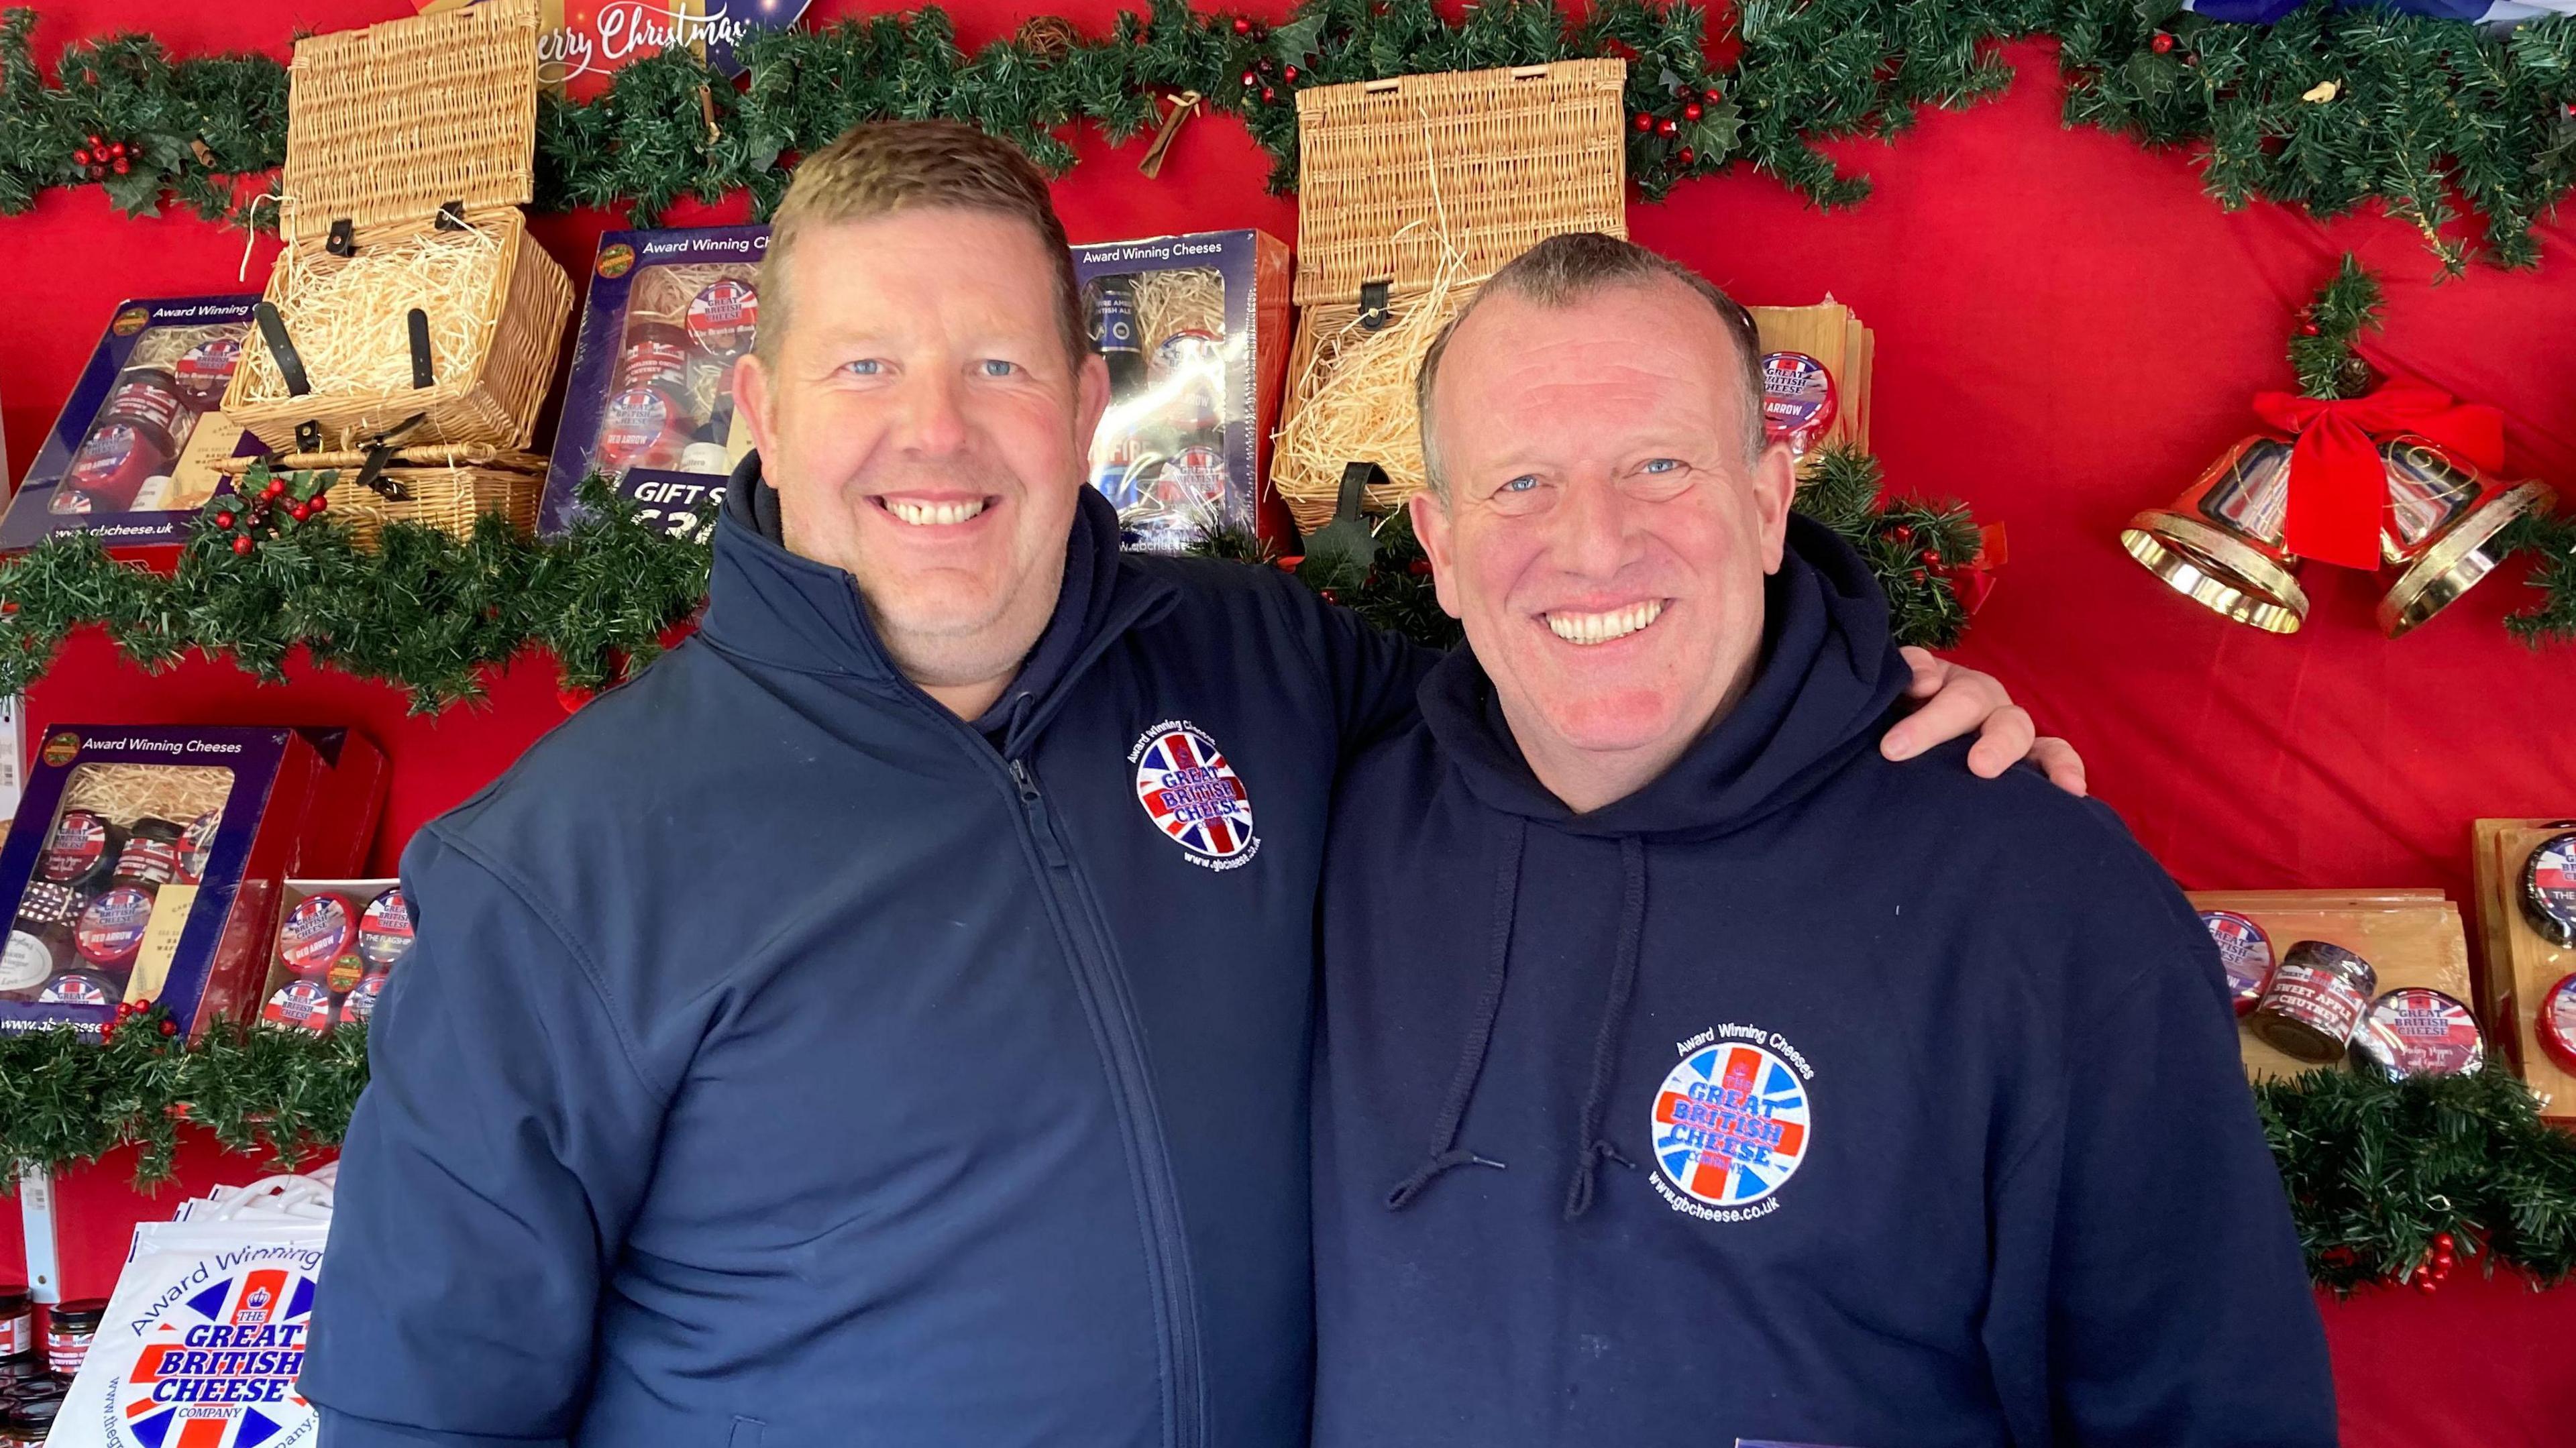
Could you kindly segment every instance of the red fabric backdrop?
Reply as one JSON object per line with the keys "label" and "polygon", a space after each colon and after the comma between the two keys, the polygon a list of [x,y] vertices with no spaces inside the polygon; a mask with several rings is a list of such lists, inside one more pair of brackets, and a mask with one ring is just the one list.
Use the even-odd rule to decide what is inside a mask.
{"label": "red fabric backdrop", "polygon": [[[1630,212],[1636,238],[1693,264],[1749,302],[1799,304],[1832,292],[1878,331],[1874,440],[1897,488],[1962,498],[2009,529],[2011,560],[1958,656],[1990,670],[2088,757],[2097,789],[2187,886],[2438,886],[2466,900],[2470,818],[2576,813],[2576,756],[2562,730],[2576,703],[2576,651],[2526,651],[2497,625],[2524,592],[2511,569],[2402,642],[2383,641],[2369,621],[2380,579],[2313,569],[2309,627],[2289,639],[2258,634],[2189,605],[2124,558],[2115,535],[2130,512],[2167,501],[2252,422],[2249,395],[2290,382],[2281,346],[2293,313],[2348,248],[2381,270],[2391,293],[2379,360],[2506,412],[2511,470],[2576,486],[2576,249],[2564,224],[2548,230],[2536,272],[2478,271],[2445,283],[2410,227],[2372,214],[2324,225],[2269,205],[2227,215],[2203,196],[2189,158],[2061,123],[2050,48],[2013,47],[2022,78],[2005,99],[1961,113],[1931,113],[1903,140],[1835,148],[1879,183],[1858,209],[1821,215],[1769,180],[1741,172]],[[32,698],[34,721],[348,721],[370,729],[393,757],[393,794],[374,864],[389,873],[410,830],[480,786],[561,716],[546,664],[527,661],[495,681],[489,706],[412,719],[393,690],[305,670],[283,691],[202,662],[149,679],[85,636]],[[2576,1376],[2540,1346],[2576,1332],[2576,1298],[2455,1282],[2431,1304],[2410,1293],[2330,1310],[2351,1443],[2576,1444],[2553,1401]],[[190,219],[124,221],[86,190],[0,223],[18,289],[0,324],[0,386],[12,467],[23,468],[118,299],[235,289],[242,235]],[[1158,181],[1090,135],[1056,198],[1078,242],[1251,224],[1294,240],[1294,203],[1261,190],[1267,162],[1230,120],[1193,121]],[[52,0],[36,33],[40,54],[79,36],[144,25],[182,53],[227,46],[284,54],[289,35],[409,14],[409,0],[242,0],[224,7]],[[541,219],[536,232],[579,277],[607,216]],[[1026,8],[965,0],[952,6],[967,44],[1006,34]],[[1045,6],[1097,26],[1113,11],[1105,0]],[[96,1268],[112,1266],[121,1224],[77,1224],[104,1237]],[[818,18],[862,8],[820,0]]]}

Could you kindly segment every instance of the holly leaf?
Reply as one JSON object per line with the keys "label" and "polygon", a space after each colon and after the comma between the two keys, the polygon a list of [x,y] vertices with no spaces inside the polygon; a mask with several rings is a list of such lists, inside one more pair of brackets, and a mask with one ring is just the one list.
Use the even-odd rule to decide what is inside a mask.
{"label": "holly leaf", "polygon": [[2124,66],[2129,81],[2142,106],[2162,101],[2173,93],[2179,70],[2178,64],[2169,57],[2141,52],[2130,57]]}
{"label": "holly leaf", "polygon": [[1376,540],[1365,523],[1355,518],[1338,518],[1306,539],[1306,556],[1297,569],[1299,579],[1311,588],[1351,592],[1363,588],[1375,558]]}
{"label": "holly leaf", "polygon": [[1686,123],[1682,138],[1703,158],[1725,157],[1734,153],[1741,139],[1743,128],[1741,112],[1731,100],[1704,109],[1702,119],[1694,123]]}
{"label": "holly leaf", "polygon": [[2159,28],[2184,8],[2180,0],[2133,0],[2133,9],[2142,23]]}
{"label": "holly leaf", "polygon": [[109,175],[103,184],[111,202],[130,217],[158,216],[159,200],[167,182],[160,172],[146,168],[136,168],[123,175]]}
{"label": "holly leaf", "polygon": [[183,172],[196,158],[184,140],[178,136],[165,134],[142,137],[134,146],[140,157],[134,163],[139,167],[147,167],[164,176],[174,176]]}
{"label": "holly leaf", "polygon": [[1282,63],[1305,68],[1310,57],[1318,51],[1326,16],[1319,10],[1273,28],[1270,34],[1272,51]]}

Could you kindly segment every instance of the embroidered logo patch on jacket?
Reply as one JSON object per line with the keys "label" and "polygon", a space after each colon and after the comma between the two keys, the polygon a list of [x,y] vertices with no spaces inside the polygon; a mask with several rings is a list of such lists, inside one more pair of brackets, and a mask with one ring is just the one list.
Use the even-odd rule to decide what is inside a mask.
{"label": "embroidered logo patch on jacket", "polygon": [[1155,827],[1186,850],[1191,862],[1222,871],[1247,863],[1259,851],[1248,790],[1208,733],[1185,720],[1167,720],[1147,730],[1130,753],[1139,800]]}

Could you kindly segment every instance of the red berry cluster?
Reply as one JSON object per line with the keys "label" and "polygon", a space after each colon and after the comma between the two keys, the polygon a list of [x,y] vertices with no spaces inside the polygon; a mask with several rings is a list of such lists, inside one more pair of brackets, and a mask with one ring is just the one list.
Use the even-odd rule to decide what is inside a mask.
{"label": "red berry cluster", "polygon": [[328,510],[328,499],[324,487],[329,475],[312,483],[309,492],[299,496],[291,492],[284,477],[271,475],[257,493],[233,498],[211,515],[215,528],[231,534],[230,546],[235,555],[246,556],[255,550],[259,538],[276,536],[280,528],[279,516],[301,523]]}
{"label": "red berry cluster", "polygon": [[1888,537],[1901,548],[1914,552],[1919,566],[1910,571],[1910,581],[1920,585],[1927,581],[1930,572],[1943,567],[1937,547],[1926,545],[1918,550],[1914,549],[1915,532],[1909,525],[1897,524],[1888,530]]}
{"label": "red berry cluster", "polygon": [[[1631,113],[1631,127],[1640,136],[1654,135],[1667,139],[1676,139],[1684,123],[1697,123],[1705,116],[1707,109],[1721,104],[1724,98],[1721,89],[1711,87],[1699,92],[1697,99],[1686,99],[1674,114],[1660,116],[1646,111]],[[1697,157],[1692,147],[1681,146],[1674,157],[1683,168],[1695,164]]]}
{"label": "red berry cluster", "polygon": [[2400,1277],[2401,1281],[2411,1278],[2419,1292],[2429,1295],[2438,1290],[2440,1282],[2449,1276],[2456,1263],[2457,1242],[2452,1233],[2444,1232],[2434,1237],[2432,1248],[2410,1273]]}
{"label": "red berry cluster", "polygon": [[[154,1007],[149,1000],[123,1001],[116,1006],[113,1019],[101,1026],[101,1045],[112,1042],[119,1028],[129,1022],[139,1020],[149,1015]],[[158,1022],[156,1033],[164,1037],[174,1037],[178,1031],[174,1022],[165,1018]]]}
{"label": "red berry cluster", "polygon": [[91,181],[101,181],[111,174],[122,176],[130,172],[133,160],[124,141],[106,141],[98,133],[85,136],[85,144],[72,152],[71,160]]}
{"label": "red berry cluster", "polygon": [[[1241,84],[1247,93],[1255,94],[1262,103],[1275,103],[1281,86],[1294,86],[1302,73],[1295,64],[1282,64],[1273,55],[1257,55],[1240,76]],[[1232,34],[1259,43],[1264,37],[1264,29],[1248,19],[1238,16],[1231,20]]]}

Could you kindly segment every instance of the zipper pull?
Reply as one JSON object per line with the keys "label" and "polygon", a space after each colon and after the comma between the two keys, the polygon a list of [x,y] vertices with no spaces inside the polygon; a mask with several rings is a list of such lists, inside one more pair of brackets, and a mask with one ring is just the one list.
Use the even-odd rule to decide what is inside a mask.
{"label": "zipper pull", "polygon": [[1039,848],[1042,859],[1051,867],[1062,868],[1070,864],[1055,835],[1045,801],[1024,761],[1016,758],[1008,761],[1009,771],[1017,787],[1021,804]]}

